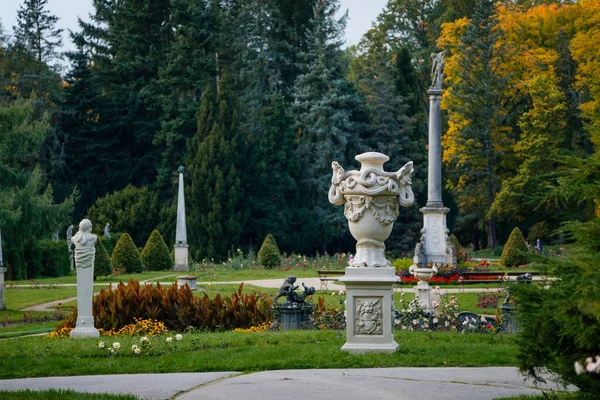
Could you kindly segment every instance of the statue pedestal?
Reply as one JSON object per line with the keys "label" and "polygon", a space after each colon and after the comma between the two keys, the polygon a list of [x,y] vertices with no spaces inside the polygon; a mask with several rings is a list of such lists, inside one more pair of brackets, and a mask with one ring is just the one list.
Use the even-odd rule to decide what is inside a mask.
{"label": "statue pedestal", "polygon": [[420,243],[421,248],[425,251],[420,253],[416,250],[413,260],[416,266],[423,268],[431,264],[439,266],[444,265],[456,265],[456,257],[454,248],[450,242],[448,235],[449,231],[446,225],[446,218],[449,208],[441,206],[428,206],[420,209],[424,217],[424,224]]}
{"label": "statue pedestal", "polygon": [[195,276],[178,276],[177,279],[177,284],[180,288],[186,285],[193,291],[197,290],[197,277]]}
{"label": "statue pedestal", "polygon": [[188,244],[174,244],[174,271],[176,272],[185,271],[189,271],[188,252]]}
{"label": "statue pedestal", "polygon": [[94,318],[92,314],[93,280],[93,264],[91,267],[81,268],[77,267],[77,293],[78,315],[75,329],[71,332],[70,337],[73,338],[98,337],[100,336],[99,332],[94,326]]}
{"label": "statue pedestal", "polygon": [[344,277],[338,280],[346,285],[346,342],[341,349],[352,353],[380,352],[391,353],[396,352],[398,345],[393,338],[393,285],[401,280],[395,274],[395,267],[347,267]]}
{"label": "statue pedestal", "polygon": [[305,329],[310,327],[311,323],[310,319],[313,314],[314,306],[312,303],[292,303],[287,302],[283,303],[275,303],[273,306],[275,317],[275,324],[279,323],[279,330],[292,330]]}

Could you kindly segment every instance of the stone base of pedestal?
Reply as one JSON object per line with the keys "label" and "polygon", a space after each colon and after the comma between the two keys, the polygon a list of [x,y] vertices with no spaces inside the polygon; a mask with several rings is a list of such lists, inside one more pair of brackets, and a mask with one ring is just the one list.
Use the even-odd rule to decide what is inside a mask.
{"label": "stone base of pedestal", "polygon": [[427,282],[420,281],[415,288],[415,298],[418,302],[424,311],[429,311],[432,309],[431,292],[431,288]]}
{"label": "stone base of pedestal", "polygon": [[312,303],[289,303],[275,303],[273,306],[275,322],[278,326],[280,330],[290,330],[307,329],[311,327],[311,318],[313,314],[314,306]]}
{"label": "stone base of pedestal", "polygon": [[444,265],[456,265],[456,253],[452,244],[450,243],[448,235],[449,231],[446,225],[446,215],[450,209],[442,206],[428,206],[420,209],[424,217],[424,222],[421,240],[417,247],[413,261],[420,267],[425,267],[431,265],[435,265],[439,266]]}
{"label": "stone base of pedestal", "polygon": [[393,267],[365,268],[347,267],[344,277],[338,280],[346,285],[346,343],[341,349],[352,353],[383,352],[390,353],[395,352],[398,346],[394,339],[393,332],[393,285],[400,280],[396,275]]}
{"label": "stone base of pedestal", "polygon": [[76,322],[76,326],[74,330],[70,333],[70,337],[73,338],[99,337],[100,335],[99,331],[94,326],[94,317],[78,317]]}
{"label": "stone base of pedestal", "polygon": [[188,258],[188,244],[175,244],[174,249],[174,271],[177,272],[185,271],[189,271]]}
{"label": "stone base of pedestal", "polygon": [[193,276],[180,276],[178,277],[177,278],[177,283],[178,287],[183,287],[181,286],[187,285],[192,291],[197,290],[197,277]]}

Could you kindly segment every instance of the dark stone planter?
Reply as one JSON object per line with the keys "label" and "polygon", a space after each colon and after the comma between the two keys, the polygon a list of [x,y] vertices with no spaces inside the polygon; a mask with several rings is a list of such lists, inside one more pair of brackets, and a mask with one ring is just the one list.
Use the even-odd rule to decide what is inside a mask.
{"label": "dark stone planter", "polygon": [[279,330],[286,330],[309,329],[311,328],[311,317],[313,314],[314,305],[311,303],[289,303],[276,303],[273,305],[275,321],[274,324],[279,326]]}

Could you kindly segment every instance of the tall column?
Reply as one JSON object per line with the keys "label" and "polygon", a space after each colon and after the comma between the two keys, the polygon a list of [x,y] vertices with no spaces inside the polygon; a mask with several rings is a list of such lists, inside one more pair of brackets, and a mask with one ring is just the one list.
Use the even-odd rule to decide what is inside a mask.
{"label": "tall column", "polygon": [[6,272],[6,268],[3,267],[2,241],[1,234],[1,230],[0,232],[0,310],[5,310],[6,308],[4,297],[4,273]]}
{"label": "tall column", "polygon": [[188,250],[186,224],[183,176],[184,167],[180,166],[178,170],[179,172],[178,200],[177,207],[176,239],[174,246],[174,271],[189,271],[188,258]]}
{"label": "tall column", "polygon": [[421,238],[415,249],[411,273],[420,279],[416,292],[422,307],[427,310],[431,309],[430,290],[427,280],[437,272],[437,267],[441,265],[456,265],[456,259],[455,250],[448,237],[449,231],[446,225],[446,216],[449,209],[443,206],[442,195],[442,171],[441,164],[442,160],[441,139],[441,109],[440,105],[443,92],[442,88],[444,61],[444,52],[432,53],[433,64],[432,71],[432,85],[427,92],[430,104],[429,115],[428,182],[428,199],[425,207],[420,209],[424,217],[424,221]]}
{"label": "tall column", "polygon": [[429,120],[429,136],[428,159],[428,199],[426,205],[428,207],[443,207],[441,186],[442,182],[441,171],[441,119],[440,104],[443,91],[433,88],[427,91],[430,103]]}

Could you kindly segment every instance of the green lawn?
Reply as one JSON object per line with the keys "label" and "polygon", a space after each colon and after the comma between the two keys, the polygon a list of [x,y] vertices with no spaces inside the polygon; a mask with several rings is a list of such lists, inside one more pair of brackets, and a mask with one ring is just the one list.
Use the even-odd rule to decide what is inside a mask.
{"label": "green lawn", "polygon": [[75,286],[71,287],[55,287],[33,288],[16,288],[7,286],[4,291],[6,308],[13,310],[17,310],[44,303],[71,298],[77,296],[77,289]]}
{"label": "green lawn", "polygon": [[[316,368],[363,368],[376,367],[509,366],[517,364],[515,338],[511,336],[435,332],[431,333],[400,331],[395,332],[395,338],[400,347],[395,354],[352,354],[339,350],[345,342],[345,331],[296,331],[247,333],[230,331],[219,333],[183,333],[183,340],[165,343],[165,337],[151,337],[150,349],[147,354],[135,356],[131,349],[133,344],[140,344],[139,337],[124,336],[83,339],[53,339],[46,337],[26,337],[0,340],[0,379],[51,376],[102,374],[228,371],[251,371]],[[120,355],[111,356],[107,349],[114,342],[120,342]],[[107,345],[104,349],[97,348],[100,339]]]}
{"label": "green lawn", "polygon": [[140,400],[139,397],[132,395],[116,395],[100,393],[86,393],[76,392],[72,390],[52,390],[34,391],[30,390],[14,391],[0,391],[0,398],[4,400],[28,400],[32,399],[41,400]]}
{"label": "green lawn", "polygon": [[[172,279],[176,280],[176,276],[181,275],[181,273],[175,273],[172,271],[145,271],[140,273],[115,275],[98,277],[94,283],[105,283],[122,281],[127,282],[132,278],[139,281],[152,280],[162,277],[169,277],[167,279]],[[43,278],[27,280],[6,281],[6,286],[15,285],[43,285],[66,284],[76,284],[76,276],[74,272],[71,275],[53,278]]]}

